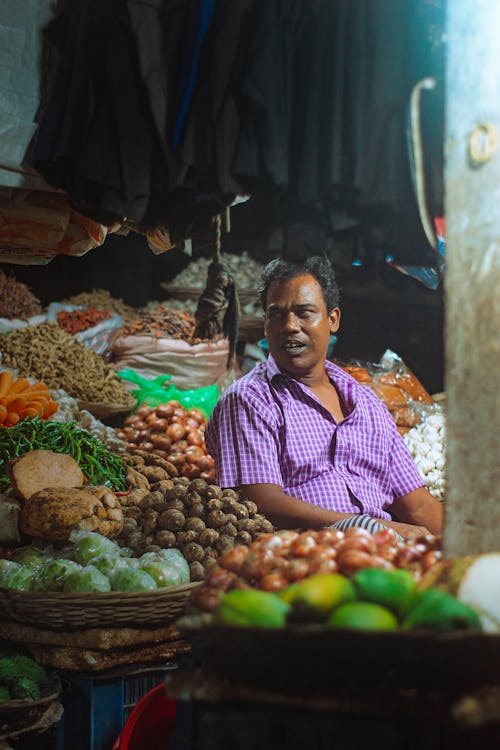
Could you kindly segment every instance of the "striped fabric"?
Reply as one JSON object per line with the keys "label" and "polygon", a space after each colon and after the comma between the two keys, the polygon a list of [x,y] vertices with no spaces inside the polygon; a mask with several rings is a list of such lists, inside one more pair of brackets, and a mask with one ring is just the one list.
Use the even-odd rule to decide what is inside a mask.
{"label": "striped fabric", "polygon": [[217,404],[207,426],[205,435],[207,447],[214,458],[218,484],[223,487],[234,487],[247,484],[268,483],[281,486],[287,494],[334,511],[390,519],[388,509],[394,500],[424,485],[424,483],[388,410],[369,388],[359,384],[341,368],[326,360],[325,365],[329,377],[347,408],[347,414],[338,425],[332,415],[318,400],[309,388],[281,371],[270,354],[266,361],[238,380],[225,392]]}

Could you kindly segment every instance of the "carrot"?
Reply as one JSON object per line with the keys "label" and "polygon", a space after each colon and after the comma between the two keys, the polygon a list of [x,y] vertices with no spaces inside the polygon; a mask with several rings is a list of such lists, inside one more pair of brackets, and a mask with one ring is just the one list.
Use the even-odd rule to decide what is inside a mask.
{"label": "carrot", "polygon": [[12,395],[17,394],[28,388],[30,385],[29,381],[25,377],[21,377],[14,382],[9,391],[9,396]]}
{"label": "carrot", "polygon": [[26,403],[24,408],[31,408],[36,410],[38,417],[42,418],[48,405],[48,401],[34,400],[30,400]]}
{"label": "carrot", "polygon": [[19,411],[29,405],[27,400],[22,396],[18,396],[8,403],[8,412],[14,412],[19,413]]}
{"label": "carrot", "polygon": [[54,414],[58,409],[58,405],[55,401],[51,400],[50,400],[48,404],[48,408],[47,409],[44,413],[44,418],[47,418],[46,419]]}
{"label": "carrot", "polygon": [[50,396],[50,394],[46,385],[41,383],[37,383],[31,386],[30,386],[22,392],[23,396],[27,396],[36,398],[40,394],[46,396],[48,399]]}
{"label": "carrot", "polygon": [[0,424],[3,424],[7,416],[7,408],[2,404],[0,404]]}
{"label": "carrot", "polygon": [[22,420],[28,417],[33,418],[38,417],[39,413],[37,409],[33,407],[28,406],[19,412],[20,419]]}
{"label": "carrot", "polygon": [[20,421],[20,417],[18,413],[11,411],[10,410],[5,421],[5,425],[7,426],[11,426],[15,425]]}
{"label": "carrot", "polygon": [[0,398],[6,395],[9,391],[14,381],[14,377],[10,371],[3,371],[0,375]]}

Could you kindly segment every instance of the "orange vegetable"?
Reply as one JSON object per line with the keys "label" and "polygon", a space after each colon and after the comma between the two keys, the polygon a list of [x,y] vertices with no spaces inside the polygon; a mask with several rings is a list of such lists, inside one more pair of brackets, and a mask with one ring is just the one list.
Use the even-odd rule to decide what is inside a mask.
{"label": "orange vegetable", "polygon": [[37,408],[31,407],[27,407],[25,408],[19,412],[20,419],[22,420],[28,417],[33,418],[39,416],[39,412]]}
{"label": "orange vegetable", "polygon": [[4,422],[7,416],[7,408],[2,404],[0,404],[0,426]]}
{"label": "orange vegetable", "polygon": [[4,422],[5,426],[12,426],[16,424],[20,421],[20,417],[18,413],[12,411],[8,413],[7,418]]}
{"label": "orange vegetable", "polygon": [[28,404],[27,399],[22,396],[18,396],[16,395],[14,399],[7,402],[5,405],[8,406],[8,412],[14,412],[19,413],[19,411],[25,408]]}
{"label": "orange vegetable", "polygon": [[14,381],[14,377],[11,372],[7,371],[3,371],[0,375],[0,398],[6,395],[9,391]]}
{"label": "orange vegetable", "polygon": [[51,400],[50,400],[48,404],[48,407],[44,414],[44,417],[47,418],[53,415],[58,409],[58,405],[55,401]]}
{"label": "orange vegetable", "polygon": [[9,391],[9,396],[15,394],[21,393],[22,391],[26,389],[30,386],[29,382],[26,378],[22,377],[17,379],[11,387]]}

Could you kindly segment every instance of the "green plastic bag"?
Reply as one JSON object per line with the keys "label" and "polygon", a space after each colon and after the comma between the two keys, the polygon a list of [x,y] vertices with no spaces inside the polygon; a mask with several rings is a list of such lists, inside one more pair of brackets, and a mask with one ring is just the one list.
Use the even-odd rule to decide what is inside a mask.
{"label": "green plastic bag", "polygon": [[137,400],[136,408],[143,404],[154,407],[172,400],[176,400],[187,409],[196,408],[203,412],[207,418],[210,416],[220,395],[219,389],[215,384],[192,390],[180,390],[174,384],[170,383],[172,377],[169,373],[150,380],[143,377],[133,370],[126,369],[116,372],[121,379],[137,384],[138,389],[131,391]]}

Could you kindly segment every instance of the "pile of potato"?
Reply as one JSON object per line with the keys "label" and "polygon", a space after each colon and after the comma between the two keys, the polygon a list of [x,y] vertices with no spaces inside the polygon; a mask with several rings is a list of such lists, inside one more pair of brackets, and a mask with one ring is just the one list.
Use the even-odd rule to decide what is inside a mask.
{"label": "pile of potato", "polygon": [[125,518],[123,530],[118,540],[119,545],[131,548],[137,556],[145,552],[174,547],[179,548],[190,565],[191,580],[203,580],[206,569],[213,565],[217,557],[240,545],[249,545],[260,532],[273,532],[273,526],[269,520],[257,512],[256,504],[240,497],[236,490],[222,488],[201,478],[190,479],[185,476],[180,476],[176,466],[156,454],[140,450],[124,454],[124,459],[128,466],[127,480],[133,488],[131,492],[120,496]]}

